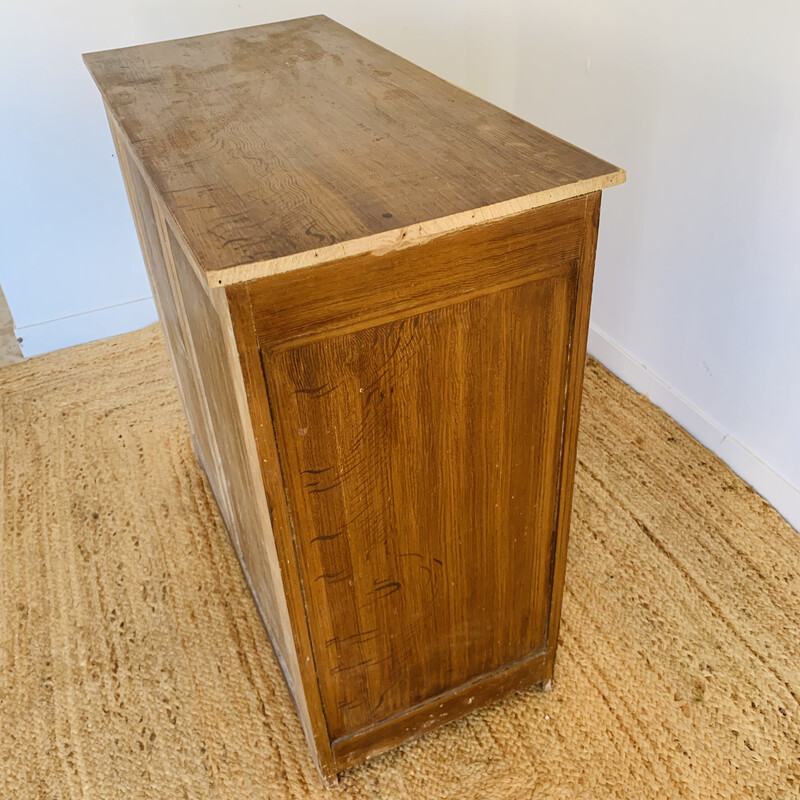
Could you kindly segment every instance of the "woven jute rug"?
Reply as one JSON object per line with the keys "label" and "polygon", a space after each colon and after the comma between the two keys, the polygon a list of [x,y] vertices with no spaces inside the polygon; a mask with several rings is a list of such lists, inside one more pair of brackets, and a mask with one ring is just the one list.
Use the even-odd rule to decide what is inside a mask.
{"label": "woven jute rug", "polygon": [[203,475],[194,458],[159,331],[153,328],[0,369],[1,472],[0,515],[0,798],[130,798],[140,800],[182,798],[560,798],[576,800],[615,798],[800,798],[800,537],[771,507],[660,411],[593,362],[587,366],[562,632],[553,692],[522,692],[347,773],[337,788],[324,789],[314,769],[288,694]]}

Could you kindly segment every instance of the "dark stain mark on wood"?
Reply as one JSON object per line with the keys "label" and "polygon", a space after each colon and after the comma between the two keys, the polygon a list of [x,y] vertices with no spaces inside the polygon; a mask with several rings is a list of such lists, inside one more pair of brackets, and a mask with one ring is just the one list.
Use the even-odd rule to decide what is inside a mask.
{"label": "dark stain mark on wood", "polygon": [[400,682],[401,678],[397,678],[396,680],[391,683],[387,688],[382,691],[379,697],[377,702],[372,709],[372,715],[376,714],[383,702],[388,692],[394,689]]}
{"label": "dark stain mark on wood", "polygon": [[331,490],[338,487],[342,484],[341,480],[337,482],[326,487],[318,488],[311,489],[308,493],[313,494],[323,493]]}
{"label": "dark stain mark on wood", "polygon": [[332,234],[325,234],[317,232],[313,230],[313,224],[305,230],[306,235],[315,239],[322,245],[335,244],[337,240],[336,236]]}
{"label": "dark stain mark on wood", "polygon": [[314,580],[317,581],[321,580],[332,581],[342,578],[340,577],[344,574],[344,570],[333,573],[323,573],[317,576]]}
{"label": "dark stain mark on wood", "polygon": [[383,599],[398,591],[402,588],[400,583],[396,581],[376,581],[373,582],[376,587],[373,591],[377,596],[378,599]]}
{"label": "dark stain mark on wood", "polygon": [[333,534],[327,535],[322,535],[315,537],[311,539],[311,543],[319,541],[329,541],[337,538],[342,535],[343,531],[341,530]]}
{"label": "dark stain mark on wood", "polygon": [[[419,553],[399,553],[395,556],[399,559],[407,558],[411,557],[416,558],[420,560],[420,562],[424,562],[424,557]],[[429,566],[424,563],[420,563],[418,568],[424,571],[430,576],[432,576],[432,572]]]}
{"label": "dark stain mark on wood", "polygon": [[317,239],[320,243],[324,243],[326,238],[324,234],[317,233],[313,231],[311,225],[305,231],[306,235]]}

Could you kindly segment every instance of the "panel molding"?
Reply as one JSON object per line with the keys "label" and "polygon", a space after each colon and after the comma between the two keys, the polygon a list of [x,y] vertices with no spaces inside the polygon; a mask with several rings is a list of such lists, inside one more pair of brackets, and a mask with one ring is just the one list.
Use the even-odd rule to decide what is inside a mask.
{"label": "panel molding", "polygon": [[538,281],[566,277],[578,268],[578,259],[571,259],[559,263],[548,269],[543,269],[531,275],[465,292],[434,302],[421,302],[408,305],[391,312],[378,314],[374,316],[366,315],[351,323],[333,324],[327,325],[321,330],[304,333],[277,342],[265,341],[259,336],[259,345],[266,354],[276,354],[288,351],[312,342],[319,342],[333,339],[352,333],[411,318],[487,296],[510,290]]}

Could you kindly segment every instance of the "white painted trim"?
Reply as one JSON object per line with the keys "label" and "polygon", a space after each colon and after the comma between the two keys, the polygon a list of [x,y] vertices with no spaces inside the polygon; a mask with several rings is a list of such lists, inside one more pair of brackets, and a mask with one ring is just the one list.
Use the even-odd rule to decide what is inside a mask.
{"label": "white painted trim", "polygon": [[615,374],[662,409],[693,436],[722,460],[738,475],[774,506],[794,528],[800,530],[800,490],[757,456],[717,423],[693,405],[683,396],[596,327],[590,324],[588,344],[588,352]]}

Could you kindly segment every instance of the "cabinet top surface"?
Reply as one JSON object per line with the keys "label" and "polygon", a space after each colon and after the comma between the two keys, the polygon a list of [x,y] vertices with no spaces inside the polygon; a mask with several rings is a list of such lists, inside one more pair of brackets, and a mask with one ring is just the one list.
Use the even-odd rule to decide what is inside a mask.
{"label": "cabinet top surface", "polygon": [[229,284],[361,253],[407,246],[434,236],[621,183],[625,172],[450,84],[325,17],[317,16],[278,23],[84,55],[114,122],[118,125],[194,261],[212,285]]}

